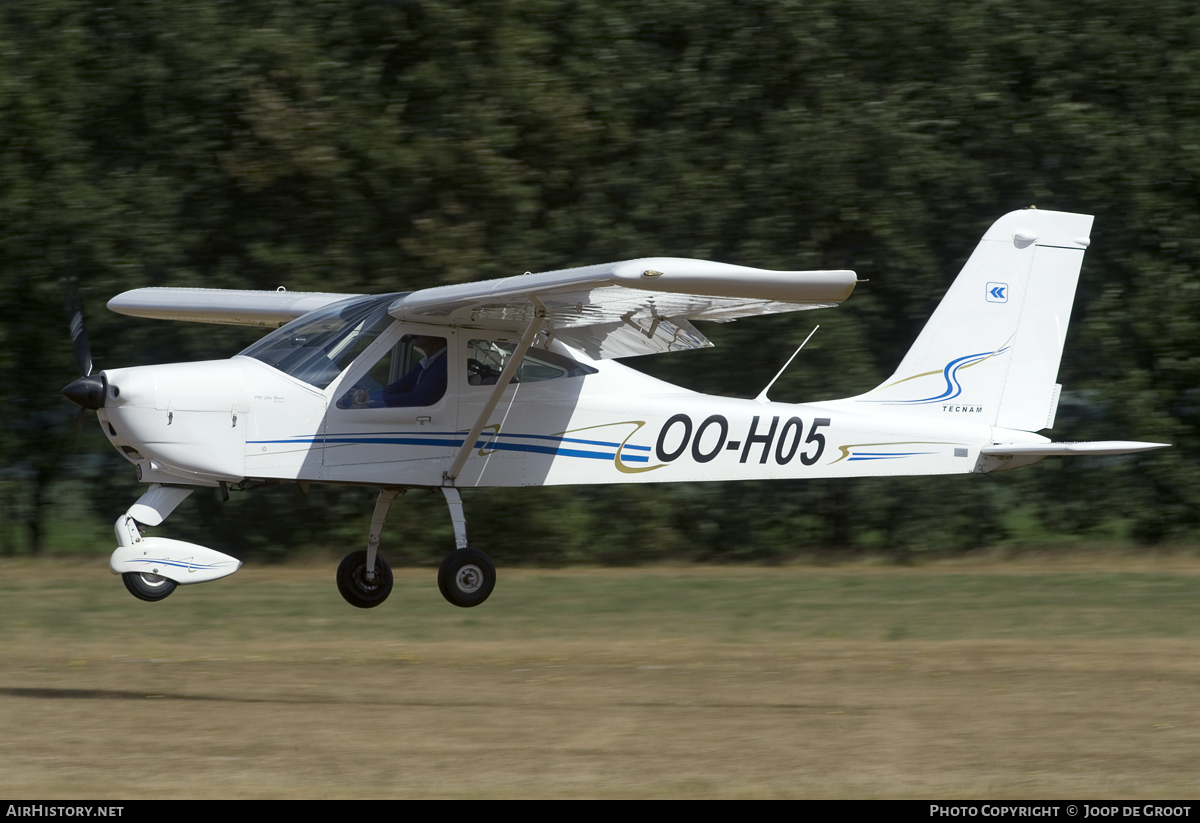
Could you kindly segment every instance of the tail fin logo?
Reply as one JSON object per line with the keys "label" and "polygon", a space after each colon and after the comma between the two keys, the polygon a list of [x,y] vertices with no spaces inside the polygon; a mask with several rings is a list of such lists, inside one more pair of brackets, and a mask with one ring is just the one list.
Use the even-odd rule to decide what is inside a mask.
{"label": "tail fin logo", "polygon": [[993,358],[1004,354],[1010,350],[1011,337],[1003,346],[993,351],[976,353],[956,358],[948,362],[942,369],[925,372],[891,382],[879,387],[876,392],[885,390],[894,386],[911,381],[940,374],[943,382],[941,390],[934,395],[912,399],[900,399],[862,400],[858,402],[871,402],[889,405],[920,405],[938,403],[959,397],[964,391],[959,379],[959,371],[984,363]]}
{"label": "tail fin logo", "polygon": [[988,282],[986,285],[986,299],[988,302],[1001,303],[1008,303],[1008,283]]}

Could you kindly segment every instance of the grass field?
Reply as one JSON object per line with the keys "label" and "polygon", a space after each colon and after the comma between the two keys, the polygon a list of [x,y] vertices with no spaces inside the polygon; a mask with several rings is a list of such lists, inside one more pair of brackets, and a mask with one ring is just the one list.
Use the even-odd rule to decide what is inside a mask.
{"label": "grass field", "polygon": [[7,797],[756,797],[1195,798],[1200,787],[1200,560],[1180,557],[1045,560],[896,567],[879,566],[582,570],[505,570],[492,600],[476,610],[459,610],[441,601],[431,570],[401,570],[389,602],[364,612],[343,604],[332,582],[334,565],[246,568],[228,580],[180,590],[162,604],[139,603],[99,563],[15,562],[0,564],[0,794]]}

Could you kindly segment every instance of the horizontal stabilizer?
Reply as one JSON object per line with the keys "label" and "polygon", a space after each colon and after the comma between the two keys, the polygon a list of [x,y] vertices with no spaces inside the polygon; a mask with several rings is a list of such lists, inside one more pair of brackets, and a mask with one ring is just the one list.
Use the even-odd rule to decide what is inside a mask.
{"label": "horizontal stabilizer", "polygon": [[991,456],[1017,455],[1024,456],[1061,456],[1087,454],[1096,455],[1113,455],[1134,453],[1169,447],[1171,444],[1137,441],[1092,441],[1088,442],[1053,442],[1038,444],[1015,444],[987,446],[981,449],[981,454]]}

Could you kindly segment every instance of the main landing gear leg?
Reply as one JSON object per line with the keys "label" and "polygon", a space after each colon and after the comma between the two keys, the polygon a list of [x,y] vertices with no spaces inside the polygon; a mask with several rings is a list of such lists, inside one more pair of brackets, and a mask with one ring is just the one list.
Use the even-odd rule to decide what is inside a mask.
{"label": "main landing gear leg", "polygon": [[457,488],[448,486],[443,486],[442,491],[449,508],[455,536],[456,549],[467,549],[466,520],[460,494]]}
{"label": "main landing gear leg", "polygon": [[392,502],[399,491],[395,489],[383,489],[378,497],[371,524],[366,551],[358,551],[348,554],[339,565],[336,577],[339,591],[347,602],[359,608],[373,608],[386,600],[393,587],[392,571],[384,559],[377,554],[381,532]]}
{"label": "main landing gear leg", "polygon": [[456,550],[446,557],[438,570],[438,583],[441,593],[448,602],[459,607],[474,607],[484,602],[490,595],[495,586],[496,574],[494,564],[484,552],[467,547],[466,523],[459,490],[451,486],[443,486],[442,491],[449,507],[455,535]]}

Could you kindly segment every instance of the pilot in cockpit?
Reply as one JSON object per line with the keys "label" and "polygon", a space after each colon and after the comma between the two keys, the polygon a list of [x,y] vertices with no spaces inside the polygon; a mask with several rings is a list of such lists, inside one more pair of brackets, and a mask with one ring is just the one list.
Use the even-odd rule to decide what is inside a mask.
{"label": "pilot in cockpit", "polygon": [[444,338],[433,336],[418,336],[413,339],[413,346],[427,354],[412,369],[398,380],[382,389],[381,397],[386,407],[415,407],[432,405],[444,395],[447,383],[447,344]]}
{"label": "pilot in cockpit", "polygon": [[434,336],[415,336],[410,339],[412,349],[421,351],[425,355],[405,374],[385,387],[372,390],[364,387],[361,382],[337,403],[341,408],[394,407],[422,407],[432,405],[443,397],[447,384],[447,342],[445,338]]}

